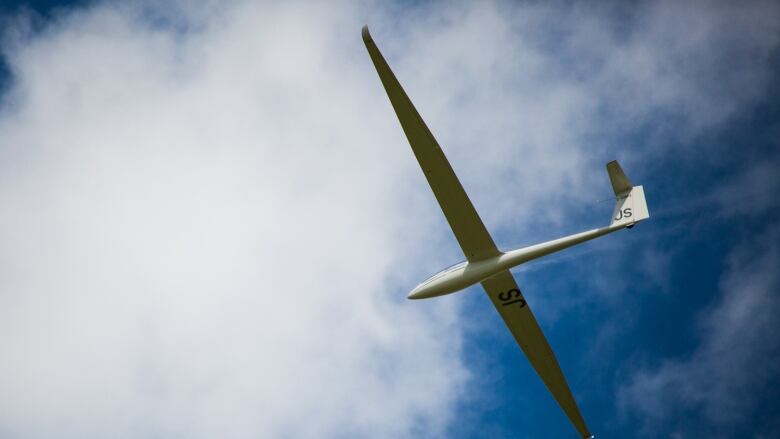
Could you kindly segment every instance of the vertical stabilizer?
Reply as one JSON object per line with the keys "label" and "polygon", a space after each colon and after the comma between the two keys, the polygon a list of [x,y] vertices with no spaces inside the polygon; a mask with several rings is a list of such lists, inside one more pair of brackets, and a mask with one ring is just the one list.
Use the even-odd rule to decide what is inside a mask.
{"label": "vertical stabilizer", "polygon": [[634,186],[628,178],[617,161],[611,161],[606,165],[612,187],[617,200],[611,219],[610,226],[615,226],[622,225],[630,228],[637,222],[649,218],[649,212],[642,186]]}

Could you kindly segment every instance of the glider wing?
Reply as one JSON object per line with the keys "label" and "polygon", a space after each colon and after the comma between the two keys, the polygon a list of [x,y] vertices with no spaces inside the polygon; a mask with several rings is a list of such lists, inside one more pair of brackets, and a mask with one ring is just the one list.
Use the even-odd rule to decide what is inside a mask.
{"label": "glider wing", "polygon": [[574,399],[558,362],[548,342],[518,287],[512,274],[508,271],[504,271],[483,281],[482,285],[507,326],[535,370],[562,409],[583,438],[591,437],[583,418]]}
{"label": "glider wing", "polygon": [[469,261],[474,261],[498,255],[500,253],[437,142],[398,81],[368,32],[368,28],[364,27],[362,33],[364,42],[405,134],[432,190],[462,250]]}

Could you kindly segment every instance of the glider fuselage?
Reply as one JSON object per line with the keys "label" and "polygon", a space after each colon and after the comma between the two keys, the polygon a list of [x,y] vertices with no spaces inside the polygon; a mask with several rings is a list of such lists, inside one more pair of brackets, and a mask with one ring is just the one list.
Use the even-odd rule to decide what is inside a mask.
{"label": "glider fuselage", "polygon": [[617,224],[595,229],[534,245],[502,253],[497,256],[477,261],[464,262],[443,270],[424,281],[411,291],[407,298],[412,299],[421,299],[435,297],[455,292],[477,283],[503,271],[527,262],[623,228],[625,224]]}

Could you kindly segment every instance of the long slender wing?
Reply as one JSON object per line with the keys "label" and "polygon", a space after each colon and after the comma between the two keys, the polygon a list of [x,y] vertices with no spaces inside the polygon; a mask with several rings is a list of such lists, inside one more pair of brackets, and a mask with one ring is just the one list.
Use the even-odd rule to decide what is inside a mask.
{"label": "long slender wing", "polygon": [[554,354],[516,283],[512,274],[508,271],[504,271],[482,282],[482,285],[496,308],[533,367],[577,430],[583,438],[591,437]]}
{"label": "long slender wing", "polygon": [[364,27],[362,33],[364,42],[405,134],[437,200],[467,259],[473,261],[497,255],[499,251],[484,225],[437,142],[396,78],[368,32],[368,28]]}

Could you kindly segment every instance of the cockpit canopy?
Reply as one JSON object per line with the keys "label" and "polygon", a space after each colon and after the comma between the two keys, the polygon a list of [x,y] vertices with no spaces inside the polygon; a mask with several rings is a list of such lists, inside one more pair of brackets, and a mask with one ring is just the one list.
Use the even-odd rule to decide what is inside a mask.
{"label": "cockpit canopy", "polygon": [[419,284],[418,287],[428,284],[433,281],[443,276],[448,273],[452,272],[464,267],[467,263],[467,261],[463,261],[446,268],[439,272],[433,275]]}

